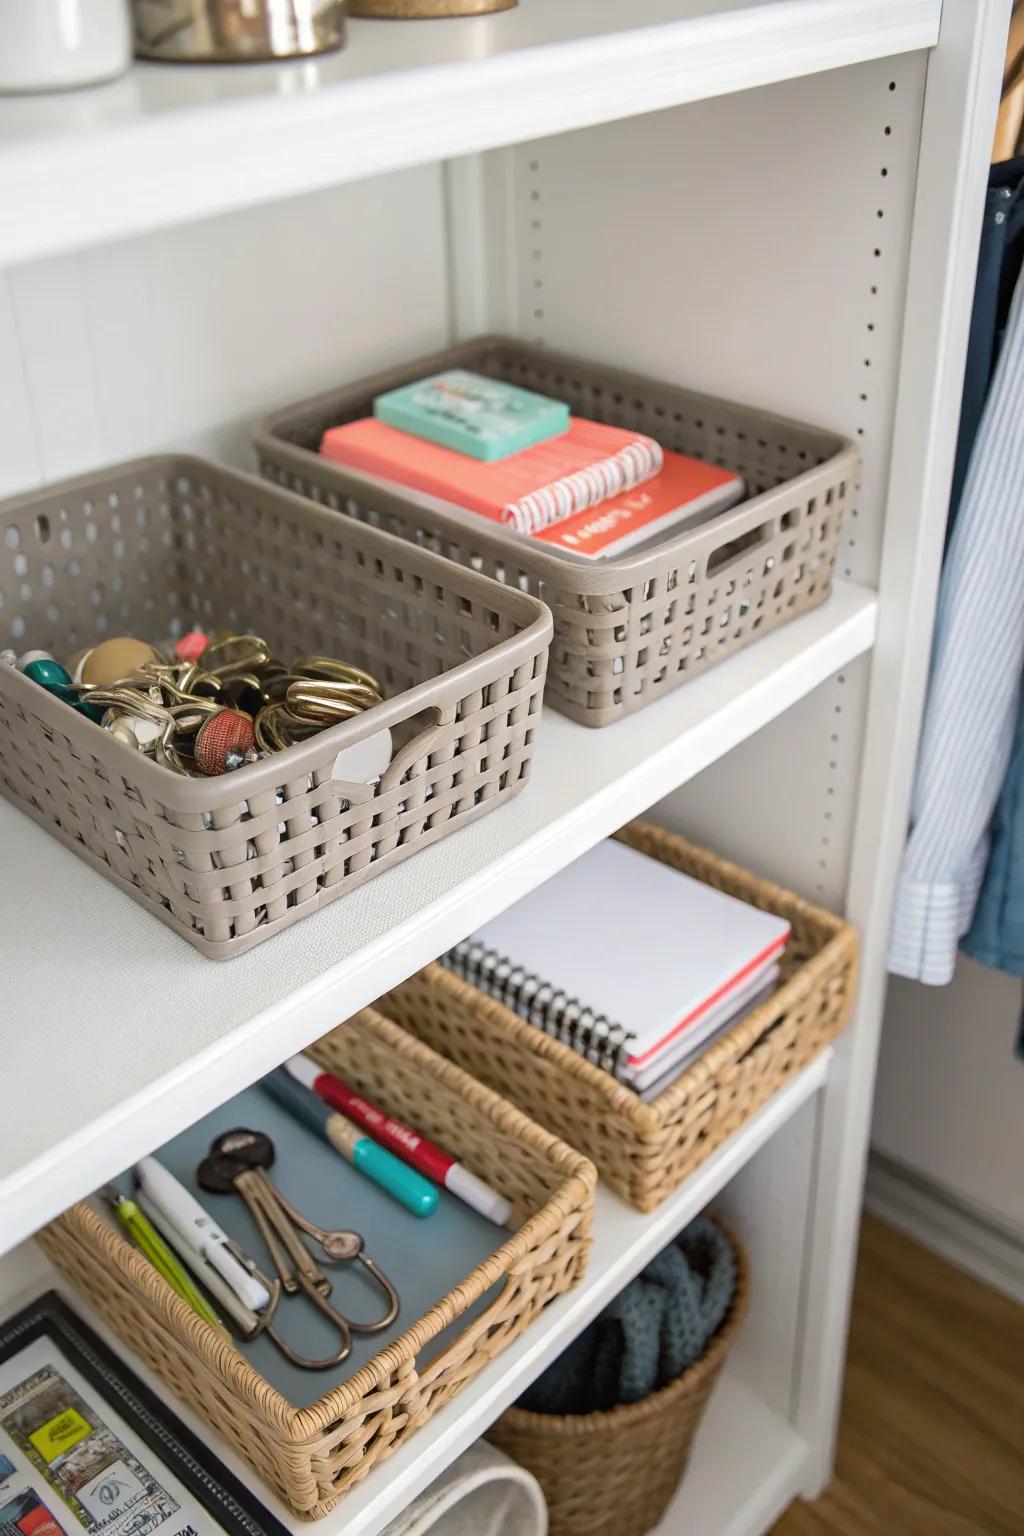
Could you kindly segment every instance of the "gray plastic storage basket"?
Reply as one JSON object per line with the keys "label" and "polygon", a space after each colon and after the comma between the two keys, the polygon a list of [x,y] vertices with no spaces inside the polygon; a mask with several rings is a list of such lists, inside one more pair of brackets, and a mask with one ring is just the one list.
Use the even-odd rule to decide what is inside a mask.
{"label": "gray plastic storage basket", "polygon": [[[169,457],[123,465],[0,504],[5,556],[0,567],[0,643],[66,655],[112,634],[132,633],[155,642],[193,626],[257,630],[288,663],[301,652],[336,655],[376,674],[385,703],[284,751],[217,778],[185,777],[125,746],[9,665],[0,664],[0,784],[6,796],[210,957],[236,955],[512,796],[528,777],[552,620],[539,602],[358,522],[338,517],[258,479],[193,458]],[[395,757],[375,788],[332,777],[340,750],[388,727]]]}
{"label": "gray plastic storage basket", "polygon": [[[513,340],[486,336],[284,410],[259,427],[255,440],[262,475],[342,512],[358,516],[544,600],[555,618],[546,697],[557,709],[586,725],[602,726],[636,710],[790,619],[820,604],[830,590],[845,503],[852,495],[860,463],[855,445],[832,433]],[[642,553],[582,565],[472,513],[424,506],[410,490],[384,497],[374,482],[323,457],[316,451],[326,428],[370,413],[377,393],[454,365],[468,368],[567,400],[576,415],[648,433],[665,447],[726,467],[744,476],[749,499],[737,508]]]}

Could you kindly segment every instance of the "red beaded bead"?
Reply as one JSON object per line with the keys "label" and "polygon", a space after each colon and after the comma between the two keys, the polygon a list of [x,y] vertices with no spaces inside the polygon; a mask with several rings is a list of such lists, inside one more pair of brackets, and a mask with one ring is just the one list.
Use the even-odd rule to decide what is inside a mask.
{"label": "red beaded bead", "polygon": [[255,737],[253,721],[247,714],[231,709],[223,709],[205,720],[197,733],[194,751],[195,764],[200,773],[207,776],[219,775],[227,770],[228,753],[246,753],[254,744]]}

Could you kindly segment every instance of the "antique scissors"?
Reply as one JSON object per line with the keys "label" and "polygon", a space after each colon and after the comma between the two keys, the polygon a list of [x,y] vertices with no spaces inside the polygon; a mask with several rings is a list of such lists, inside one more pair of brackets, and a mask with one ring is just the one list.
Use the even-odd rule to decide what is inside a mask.
{"label": "antique scissors", "polygon": [[[399,1296],[391,1281],[365,1252],[361,1235],[351,1230],[328,1230],[296,1211],[266,1174],[276,1159],[272,1140],[261,1132],[240,1128],[218,1136],[197,1171],[197,1181],[206,1192],[238,1194],[242,1197],[266,1245],[279,1278],[269,1307],[260,1315],[258,1332],[264,1332],[290,1362],[305,1369],[322,1370],[339,1364],[350,1353],[352,1334],[373,1334],[387,1327],[399,1313]],[[332,1284],[302,1239],[303,1233],[319,1244],[325,1263],[359,1262],[382,1289],[388,1302],[386,1313],[373,1323],[361,1323],[347,1317],[330,1303]],[[300,1290],[339,1332],[340,1345],[333,1355],[320,1361],[304,1358],[276,1331],[277,1309],[282,1294],[297,1294]]]}

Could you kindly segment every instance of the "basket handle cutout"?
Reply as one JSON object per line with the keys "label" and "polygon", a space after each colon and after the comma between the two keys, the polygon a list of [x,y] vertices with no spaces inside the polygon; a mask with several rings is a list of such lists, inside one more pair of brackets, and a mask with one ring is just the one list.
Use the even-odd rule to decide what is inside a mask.
{"label": "basket handle cutout", "polygon": [[774,534],[774,520],[769,520],[745,533],[731,537],[720,545],[709,555],[706,566],[706,573],[709,578],[718,576],[728,571],[735,565],[742,565],[748,560],[751,552],[758,547],[769,542]]}

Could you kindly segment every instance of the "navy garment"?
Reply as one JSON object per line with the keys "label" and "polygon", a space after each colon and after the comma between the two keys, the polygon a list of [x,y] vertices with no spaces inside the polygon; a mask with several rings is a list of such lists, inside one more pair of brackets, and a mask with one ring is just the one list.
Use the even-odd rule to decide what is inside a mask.
{"label": "navy garment", "polygon": [[983,220],[975,292],[965,370],[965,377],[946,536],[948,542],[960,503],[970,460],[1006,326],[1016,281],[1024,258],[1024,156],[991,166]]}

